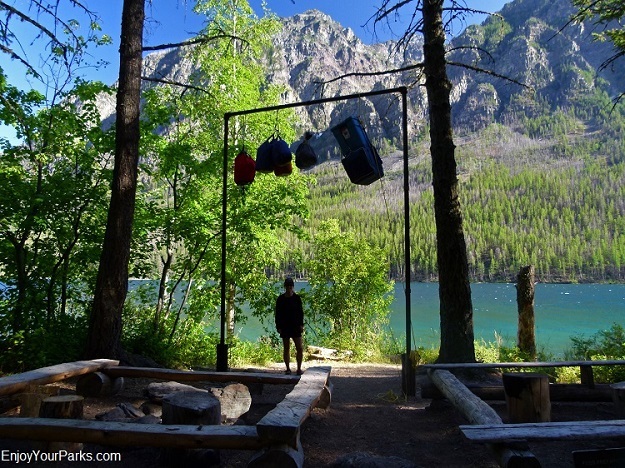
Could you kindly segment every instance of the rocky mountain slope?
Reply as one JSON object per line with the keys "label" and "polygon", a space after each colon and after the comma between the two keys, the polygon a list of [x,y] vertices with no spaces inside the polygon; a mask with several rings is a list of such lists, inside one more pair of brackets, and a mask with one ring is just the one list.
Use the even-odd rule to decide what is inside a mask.
{"label": "rocky mountain slope", "polygon": [[[499,16],[493,16],[480,25],[471,25],[449,44],[449,75],[453,82],[452,111],[455,132],[459,135],[475,132],[494,122],[515,128],[526,118],[586,105],[600,92],[613,98],[625,89],[625,60],[600,70],[601,63],[612,54],[611,44],[593,42],[591,24],[568,24],[573,8],[569,0],[516,0],[505,5]],[[283,29],[265,55],[269,81],[286,86],[284,102],[307,101],[323,97],[354,94],[409,85],[409,135],[413,140],[421,136],[427,124],[427,101],[419,69],[395,74],[352,75],[336,81],[330,81],[347,74],[385,71],[420,63],[422,59],[422,38],[417,36],[406,50],[397,50],[395,41],[366,45],[353,32],[319,11],[311,10],[283,20]],[[328,129],[349,115],[357,115],[363,122],[372,140],[387,153],[401,146],[401,106],[395,94],[298,108],[302,129],[318,132],[321,156],[332,157],[338,153]],[[170,50],[145,57],[145,75],[183,83],[193,69],[180,50]],[[114,103],[112,98],[102,104],[104,114],[113,117]],[[583,125],[592,127],[592,115]]]}

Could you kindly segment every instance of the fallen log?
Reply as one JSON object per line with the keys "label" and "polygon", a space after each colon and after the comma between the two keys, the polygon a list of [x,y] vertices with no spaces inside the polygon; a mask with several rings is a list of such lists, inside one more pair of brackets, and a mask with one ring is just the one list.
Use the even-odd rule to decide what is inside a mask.
{"label": "fallen log", "polygon": [[76,393],[86,397],[106,397],[115,395],[123,389],[124,383],[124,377],[112,378],[101,372],[93,372],[84,375],[79,378],[76,383]]}
{"label": "fallen log", "polygon": [[[496,412],[488,405],[477,397],[452,374],[448,371],[432,369],[427,372],[431,380],[460,413],[472,424],[491,425],[499,425],[504,423]],[[498,463],[505,468],[518,467],[539,468],[540,464],[536,458],[530,451],[526,443],[519,442],[512,445],[504,443],[488,444],[497,458]]]}

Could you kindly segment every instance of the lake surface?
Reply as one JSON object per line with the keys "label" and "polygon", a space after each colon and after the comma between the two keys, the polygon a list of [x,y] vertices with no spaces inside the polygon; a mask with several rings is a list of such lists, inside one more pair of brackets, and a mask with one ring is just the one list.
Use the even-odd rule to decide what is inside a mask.
{"label": "lake surface", "polygon": [[[535,288],[535,310],[536,340],[538,348],[562,358],[565,350],[570,347],[570,337],[581,335],[588,337],[600,330],[609,328],[614,322],[625,326],[625,284],[537,284]],[[496,341],[496,334],[503,338],[506,344],[513,345],[516,341],[518,316],[515,284],[501,283],[478,283],[471,286],[474,315],[474,332],[476,340]],[[428,348],[440,346],[440,329],[438,283],[411,283],[411,297],[412,349],[421,346]],[[405,336],[406,324],[405,290],[403,282],[395,285],[395,298],[391,306],[390,329],[396,337]],[[252,318],[245,325],[236,327],[242,339],[255,340],[262,332],[262,326]],[[305,285],[297,284],[296,290],[302,289]]]}

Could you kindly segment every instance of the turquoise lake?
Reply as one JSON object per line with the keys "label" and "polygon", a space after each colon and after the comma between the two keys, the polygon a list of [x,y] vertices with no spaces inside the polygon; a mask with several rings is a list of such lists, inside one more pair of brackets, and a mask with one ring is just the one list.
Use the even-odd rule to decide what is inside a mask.
{"label": "turquoise lake", "polygon": [[[574,335],[590,336],[600,330],[609,328],[614,322],[625,326],[625,284],[542,284],[538,283],[535,288],[535,311],[536,339],[538,348],[561,358],[570,344],[570,337]],[[497,333],[510,345],[516,342],[518,316],[515,283],[478,283],[471,286],[474,315],[474,332],[476,340],[495,341]],[[420,346],[427,348],[440,345],[438,283],[411,283],[411,317],[413,341],[413,348]],[[390,318],[390,330],[398,337],[405,335],[405,319],[406,313],[404,284],[397,282]],[[236,329],[242,339],[255,340],[262,332],[262,328],[256,320],[252,319]],[[296,284],[296,290],[302,289],[304,284]]]}

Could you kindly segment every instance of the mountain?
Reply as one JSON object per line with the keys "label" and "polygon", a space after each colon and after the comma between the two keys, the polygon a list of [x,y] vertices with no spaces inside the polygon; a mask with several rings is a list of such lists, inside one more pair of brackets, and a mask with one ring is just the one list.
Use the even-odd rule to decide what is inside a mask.
{"label": "mountain", "polygon": [[[625,67],[622,60],[610,68],[599,70],[601,63],[612,54],[611,44],[592,41],[592,25],[567,24],[574,10],[569,0],[517,0],[505,5],[499,16],[493,16],[480,25],[471,25],[449,44],[449,76],[453,83],[452,104],[454,130],[459,136],[478,131],[494,122],[517,129],[525,120],[556,111],[589,106],[588,100],[601,92],[612,99],[625,89]],[[427,125],[427,101],[419,69],[393,74],[348,76],[338,81],[322,84],[345,74],[377,72],[419,64],[422,60],[422,38],[417,35],[406,50],[397,50],[397,43],[393,41],[368,45],[363,43],[350,28],[345,28],[328,16],[315,9],[282,20],[284,29],[275,37],[274,45],[265,55],[269,81],[286,86],[284,102],[301,102],[328,96],[345,95],[409,85],[409,134],[412,140],[420,138]],[[377,145],[390,149],[401,147],[400,129],[401,107],[388,96],[337,102],[297,109],[302,121],[302,130],[320,132],[320,154],[329,158],[339,155],[328,129],[349,115],[357,115],[362,120],[371,138]],[[184,82],[192,70],[179,49],[148,55],[145,60],[145,74],[155,78]],[[112,115],[114,109],[112,99],[104,114]],[[582,123],[591,128],[592,118]]]}

